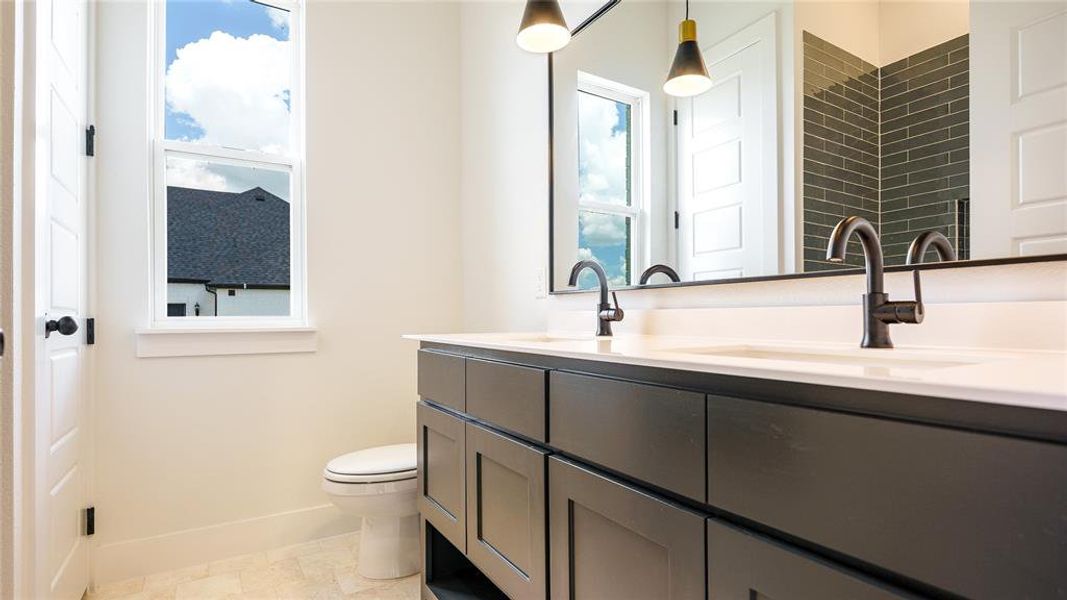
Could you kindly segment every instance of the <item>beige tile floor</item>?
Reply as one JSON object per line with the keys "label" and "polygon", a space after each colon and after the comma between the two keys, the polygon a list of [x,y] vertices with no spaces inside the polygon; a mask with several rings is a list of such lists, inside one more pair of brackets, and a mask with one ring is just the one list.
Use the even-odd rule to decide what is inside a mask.
{"label": "beige tile floor", "polygon": [[419,596],[419,574],[398,580],[384,581],[363,578],[356,571],[359,538],[357,534],[349,534],[263,552],[233,557],[173,571],[102,585],[87,595],[86,600],[202,600],[235,599],[290,600],[304,599],[325,600],[339,599],[360,600],[417,600]]}

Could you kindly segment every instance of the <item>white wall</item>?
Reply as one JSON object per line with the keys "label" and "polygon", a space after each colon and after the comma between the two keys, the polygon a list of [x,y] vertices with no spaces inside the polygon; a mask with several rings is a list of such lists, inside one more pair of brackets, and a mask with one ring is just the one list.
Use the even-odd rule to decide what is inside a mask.
{"label": "white wall", "polygon": [[415,347],[398,336],[407,331],[444,331],[460,329],[459,178],[458,5],[443,3],[311,3],[308,10],[308,167],[307,172],[309,313],[318,334],[318,351],[310,354],[136,359],[134,330],[147,324],[149,313],[148,167],[145,94],[147,10],[143,2],[108,2],[99,6],[98,156],[100,212],[97,240],[99,285],[96,405],[96,578],[100,582],[352,529],[356,522],[339,517],[319,488],[322,466],[335,455],[378,444],[414,440]]}
{"label": "white wall", "polygon": [[492,329],[526,330],[543,327],[548,302],[537,296],[537,279],[539,272],[547,281],[548,253],[548,161],[547,58],[522,52],[515,44],[515,34],[523,9],[522,3],[464,2],[461,7],[461,147],[462,166],[461,189],[464,329],[474,331]]}
{"label": "white wall", "polygon": [[969,29],[970,0],[944,0],[916,2],[909,0],[883,0],[879,6],[879,62],[874,64],[884,66],[936,45],[968,33]]}

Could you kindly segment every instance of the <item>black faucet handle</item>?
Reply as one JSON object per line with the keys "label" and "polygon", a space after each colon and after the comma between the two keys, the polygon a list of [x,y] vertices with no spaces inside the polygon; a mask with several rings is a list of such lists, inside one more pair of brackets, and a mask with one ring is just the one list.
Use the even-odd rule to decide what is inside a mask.
{"label": "black faucet handle", "polygon": [[607,304],[601,306],[599,314],[600,319],[604,321],[621,321],[624,317],[624,312],[619,305],[616,292],[611,292],[614,306]]}

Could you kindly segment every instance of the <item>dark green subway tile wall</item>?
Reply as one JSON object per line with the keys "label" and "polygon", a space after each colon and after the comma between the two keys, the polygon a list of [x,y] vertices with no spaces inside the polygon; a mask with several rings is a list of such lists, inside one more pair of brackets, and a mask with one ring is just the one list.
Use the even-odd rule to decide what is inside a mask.
{"label": "dark green subway tile wall", "polygon": [[[832,225],[843,216],[861,215],[876,225],[882,234],[887,264],[903,264],[908,243],[921,231],[935,228],[949,237],[963,256],[967,255],[967,199],[969,195],[969,108],[967,35],[957,38],[879,68],[814,35],[804,31],[804,96],[803,100],[804,138],[803,189],[804,207],[804,270],[813,271],[843,267],[823,260]],[[864,258],[853,241],[844,267],[862,266]]]}

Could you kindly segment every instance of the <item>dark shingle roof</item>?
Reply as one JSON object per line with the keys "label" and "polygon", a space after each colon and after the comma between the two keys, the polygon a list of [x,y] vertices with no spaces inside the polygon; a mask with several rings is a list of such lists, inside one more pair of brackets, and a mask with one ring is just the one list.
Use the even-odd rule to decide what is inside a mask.
{"label": "dark shingle roof", "polygon": [[200,280],[214,285],[288,286],[290,282],[290,239],[289,234],[290,206],[288,202],[258,187],[240,193],[211,191],[169,186],[167,190],[168,280]]}

